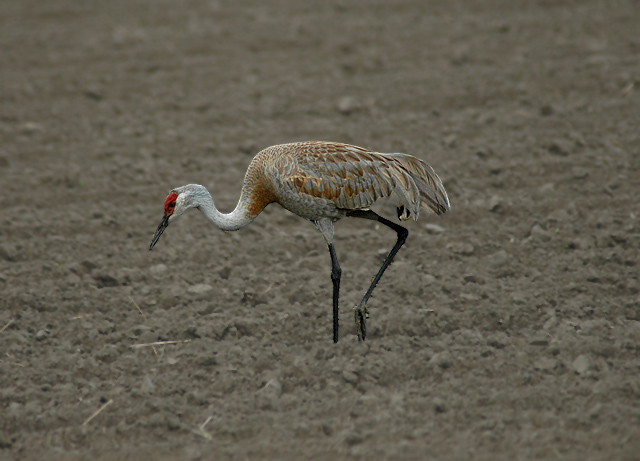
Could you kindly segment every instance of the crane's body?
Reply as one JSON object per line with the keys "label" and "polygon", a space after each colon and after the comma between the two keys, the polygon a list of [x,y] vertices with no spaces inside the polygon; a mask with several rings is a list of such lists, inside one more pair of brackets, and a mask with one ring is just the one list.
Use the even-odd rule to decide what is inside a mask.
{"label": "crane's body", "polygon": [[368,316],[367,302],[380,277],[404,242],[408,234],[406,229],[370,211],[371,205],[380,198],[394,195],[399,199],[398,216],[400,220],[417,219],[422,208],[439,215],[449,211],[450,204],[441,180],[430,166],[415,157],[405,154],[383,154],[346,144],[322,142],[302,142],[272,146],[259,152],[248,167],[238,204],[232,213],[224,214],[218,211],[207,189],[200,185],[192,184],[173,189],[165,201],[165,214],[151,242],[150,249],[155,245],[166,227],[188,209],[197,208],[216,226],[224,230],[238,230],[250,224],[268,204],[275,202],[301,217],[313,222],[322,233],[328,245],[332,261],[334,332],[334,342],[338,342],[338,302],[341,271],[333,243],[333,224],[346,216],[375,220],[395,230],[398,235],[398,240],[386,259],[361,302],[356,308],[356,322],[359,339],[364,340],[366,336],[365,321]]}

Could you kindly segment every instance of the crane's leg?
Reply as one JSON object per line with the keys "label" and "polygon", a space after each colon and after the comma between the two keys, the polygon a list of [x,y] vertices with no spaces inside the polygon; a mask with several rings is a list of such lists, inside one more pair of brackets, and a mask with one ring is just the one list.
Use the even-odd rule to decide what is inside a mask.
{"label": "crane's leg", "polygon": [[333,242],[333,220],[327,218],[326,218],[313,222],[322,233],[328,246],[331,258],[332,265],[331,278],[333,286],[333,339],[334,343],[337,343],[339,338],[339,292],[341,275],[342,271],[338,259]]}
{"label": "crane's leg", "polygon": [[334,343],[337,343],[339,338],[339,293],[341,274],[342,272],[333,243],[328,245],[332,262],[331,278],[333,286],[333,339]]}
{"label": "crane's leg", "polygon": [[366,305],[373,291],[386,269],[391,263],[401,247],[405,242],[409,233],[407,229],[384,218],[372,211],[368,210],[358,210],[347,213],[347,216],[368,219],[377,221],[396,231],[397,235],[397,241],[387,256],[360,303],[355,308],[355,319],[358,337],[360,341],[366,340],[366,321],[368,318],[368,308]]}

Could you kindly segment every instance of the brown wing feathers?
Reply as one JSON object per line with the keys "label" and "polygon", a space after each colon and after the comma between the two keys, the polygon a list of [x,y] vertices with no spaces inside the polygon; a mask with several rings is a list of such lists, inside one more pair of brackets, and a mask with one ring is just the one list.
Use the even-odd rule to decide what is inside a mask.
{"label": "brown wing feathers", "polygon": [[417,219],[420,208],[426,208],[437,214],[442,214],[449,209],[448,198],[440,180],[431,167],[417,158],[404,154],[381,154],[364,150],[354,146],[326,143],[318,144],[310,143],[303,149],[299,149],[296,158],[298,166],[293,173],[291,179],[299,192],[333,201],[338,208],[349,209],[359,209],[368,208],[378,199],[395,193],[405,210],[400,219]]}

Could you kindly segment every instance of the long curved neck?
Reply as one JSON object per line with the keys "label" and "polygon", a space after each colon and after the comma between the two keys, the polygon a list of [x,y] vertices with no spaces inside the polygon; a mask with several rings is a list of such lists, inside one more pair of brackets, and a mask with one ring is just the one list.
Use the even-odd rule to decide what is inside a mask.
{"label": "long curved neck", "polygon": [[236,208],[230,213],[226,214],[219,211],[216,207],[211,196],[207,191],[198,207],[204,216],[214,225],[224,231],[234,231],[245,227],[251,223],[256,217],[251,215],[247,212],[246,204],[244,198],[244,194],[242,194]]}

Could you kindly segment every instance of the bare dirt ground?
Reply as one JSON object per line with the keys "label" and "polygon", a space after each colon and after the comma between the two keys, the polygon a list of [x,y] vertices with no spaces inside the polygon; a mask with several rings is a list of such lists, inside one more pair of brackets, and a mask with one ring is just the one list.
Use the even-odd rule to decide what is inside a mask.
{"label": "bare dirt ground", "polygon": [[[0,459],[504,459],[640,459],[640,204],[640,3],[636,1],[289,1],[27,1],[0,5],[0,187]],[[396,236],[361,219],[338,223],[336,245],[343,267],[341,342],[332,345],[330,258],[319,231],[276,205],[269,207],[247,230],[223,234],[193,211],[169,228],[152,253],[147,250],[169,189],[191,182],[207,185],[222,210],[234,208],[247,164],[262,147],[297,140],[345,141],[383,152],[409,152],[429,162],[445,181],[454,211],[443,219],[423,214],[371,300],[370,339],[357,343],[351,312]],[[133,347],[157,341],[183,341],[172,345]]]}

